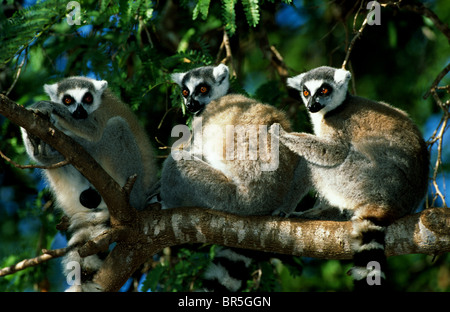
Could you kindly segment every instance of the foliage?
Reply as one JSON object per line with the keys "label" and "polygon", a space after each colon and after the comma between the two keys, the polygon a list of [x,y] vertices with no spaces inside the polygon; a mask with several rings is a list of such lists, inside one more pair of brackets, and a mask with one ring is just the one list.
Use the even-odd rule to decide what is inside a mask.
{"label": "foliage", "polygon": [[201,282],[198,278],[204,270],[213,257],[214,249],[214,245],[207,254],[205,251],[196,251],[184,248],[181,248],[173,259],[169,256],[163,256],[155,267],[149,271],[146,279],[142,287],[142,291],[170,291],[174,292],[181,291],[193,291],[201,288]]}
{"label": "foliage", "polygon": [[[226,62],[236,74],[232,81],[233,89],[274,105],[286,111],[296,131],[310,131],[309,122],[296,94],[284,86],[265,41],[279,53],[291,76],[320,65],[340,67],[355,29],[363,22],[364,10],[355,18],[360,2],[311,0],[285,1],[266,0],[178,1],[126,0],[116,1],[80,0],[81,25],[69,25],[66,18],[67,3],[56,0],[38,1],[8,1],[0,9],[0,91],[24,106],[46,98],[41,86],[69,75],[84,75],[108,80],[112,90],[133,108],[150,136],[161,163],[169,152],[171,128],[175,124],[189,122],[178,89],[170,80],[170,73],[185,71],[198,66]],[[384,7],[380,26],[367,26],[350,55],[350,68],[353,74],[353,92],[366,97],[386,101],[409,112],[428,138],[437,125],[428,123],[431,115],[442,114],[431,97],[423,99],[432,82],[448,61],[450,51],[447,39],[442,35],[429,18],[393,7]],[[39,254],[41,248],[58,248],[55,226],[60,217],[55,211],[38,170],[20,170],[2,160],[0,167],[0,265],[4,267]],[[301,266],[274,261],[255,264],[253,272],[262,272],[261,279],[248,281],[247,290],[325,290],[348,291],[351,287],[345,275],[350,263],[342,261],[324,261],[301,259]],[[202,287],[199,275],[213,255],[215,246],[199,249],[191,248],[175,249],[170,261],[162,255],[153,270],[148,271],[145,289],[178,291]],[[445,254],[432,263],[427,256],[410,255],[388,259],[394,271],[396,290],[450,291],[448,267],[449,257]],[[0,290],[63,290],[58,262],[54,261],[0,279]],[[18,164],[28,163],[17,127],[0,115],[0,150]],[[450,3],[446,1],[429,1],[430,8],[444,21],[450,20]],[[227,47],[223,40],[226,34],[229,40]],[[450,82],[447,76],[441,85]]]}

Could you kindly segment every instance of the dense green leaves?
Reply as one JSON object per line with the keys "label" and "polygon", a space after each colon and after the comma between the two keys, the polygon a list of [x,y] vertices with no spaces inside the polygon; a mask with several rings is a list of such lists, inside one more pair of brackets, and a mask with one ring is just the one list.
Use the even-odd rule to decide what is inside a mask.
{"label": "dense green leaves", "polygon": [[223,3],[223,10],[222,14],[224,22],[225,29],[229,34],[233,35],[236,31],[236,20],[235,5],[237,0],[224,0]]}
{"label": "dense green leaves", "polygon": [[255,27],[258,25],[260,19],[259,6],[258,0],[244,0],[242,1],[244,8],[245,14],[248,22],[250,26]]}

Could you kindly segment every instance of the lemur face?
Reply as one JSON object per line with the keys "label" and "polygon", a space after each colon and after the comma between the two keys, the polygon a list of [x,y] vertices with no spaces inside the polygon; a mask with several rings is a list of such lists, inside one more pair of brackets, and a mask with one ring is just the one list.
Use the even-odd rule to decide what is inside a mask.
{"label": "lemur face", "polygon": [[51,101],[62,105],[67,108],[75,119],[85,119],[100,106],[102,94],[108,85],[107,81],[100,81],[83,77],[70,77],[51,85],[44,85],[45,92],[49,95]]}
{"label": "lemur face", "polygon": [[176,83],[181,87],[184,103],[189,112],[196,115],[200,114],[208,103],[227,94],[229,89],[229,71],[226,65],[221,64],[215,67],[207,66],[194,69],[185,73],[176,73],[171,76],[175,83]]}
{"label": "lemur face", "polygon": [[294,77],[287,80],[288,86],[289,86],[300,91],[301,98],[310,113],[315,113],[319,112],[323,114],[332,110],[339,106],[345,100],[348,86],[347,85],[351,75],[348,71],[341,69],[337,69],[324,66],[312,70]]}

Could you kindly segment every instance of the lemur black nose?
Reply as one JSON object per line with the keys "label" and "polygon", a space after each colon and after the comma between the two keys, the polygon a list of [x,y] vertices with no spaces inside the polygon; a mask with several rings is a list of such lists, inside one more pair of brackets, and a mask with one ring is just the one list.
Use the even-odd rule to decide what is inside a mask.
{"label": "lemur black nose", "polygon": [[193,100],[186,102],[186,107],[190,113],[196,114],[197,113],[203,109],[204,105],[203,106],[200,102]]}
{"label": "lemur black nose", "polygon": [[86,119],[88,116],[87,111],[80,105],[78,105],[76,110],[72,113],[72,117],[76,119]]}
{"label": "lemur black nose", "polygon": [[308,110],[312,113],[314,113],[320,111],[324,106],[318,102],[312,102],[312,103],[310,102],[307,107]]}

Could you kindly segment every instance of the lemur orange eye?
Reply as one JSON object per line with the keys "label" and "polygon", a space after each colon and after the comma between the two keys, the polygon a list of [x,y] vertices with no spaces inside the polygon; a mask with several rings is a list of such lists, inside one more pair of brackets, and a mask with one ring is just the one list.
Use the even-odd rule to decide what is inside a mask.
{"label": "lemur orange eye", "polygon": [[185,89],[183,91],[182,89],[182,94],[185,98],[186,97],[189,95],[189,90]]}
{"label": "lemur orange eye", "polygon": [[83,102],[87,104],[91,104],[93,101],[93,97],[91,93],[89,92],[85,94],[83,98]]}
{"label": "lemur orange eye", "polygon": [[308,90],[303,90],[303,95],[306,97],[308,97],[310,93],[309,92]]}
{"label": "lemur orange eye", "polygon": [[71,96],[67,95],[64,95],[63,100],[62,98],[63,104],[68,105],[69,105],[73,104],[74,100]]}
{"label": "lemur orange eye", "polygon": [[329,89],[327,88],[323,88],[321,91],[322,94],[328,94],[329,93]]}
{"label": "lemur orange eye", "polygon": [[200,92],[202,93],[206,93],[208,91],[207,87],[203,86],[200,88]]}

